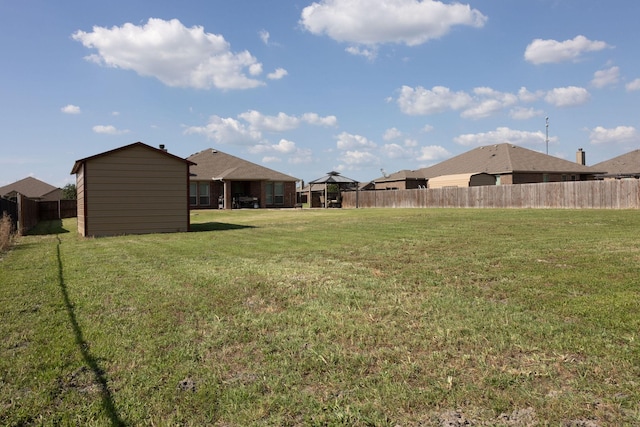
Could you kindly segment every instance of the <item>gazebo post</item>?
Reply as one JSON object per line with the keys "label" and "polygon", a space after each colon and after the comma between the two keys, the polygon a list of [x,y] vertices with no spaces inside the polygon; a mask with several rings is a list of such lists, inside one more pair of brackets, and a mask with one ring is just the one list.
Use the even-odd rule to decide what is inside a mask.
{"label": "gazebo post", "polygon": [[327,208],[328,206],[328,201],[327,196],[328,196],[327,192],[327,188],[328,186],[327,182],[325,182],[324,191],[324,208]]}

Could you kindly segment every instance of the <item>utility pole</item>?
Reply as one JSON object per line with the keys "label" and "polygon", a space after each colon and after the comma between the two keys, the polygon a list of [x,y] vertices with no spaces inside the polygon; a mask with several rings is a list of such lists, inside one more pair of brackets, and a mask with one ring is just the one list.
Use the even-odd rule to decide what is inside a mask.
{"label": "utility pole", "polygon": [[546,140],[545,138],[546,146],[546,154],[548,155],[549,134],[549,118],[548,116],[545,118],[546,122]]}

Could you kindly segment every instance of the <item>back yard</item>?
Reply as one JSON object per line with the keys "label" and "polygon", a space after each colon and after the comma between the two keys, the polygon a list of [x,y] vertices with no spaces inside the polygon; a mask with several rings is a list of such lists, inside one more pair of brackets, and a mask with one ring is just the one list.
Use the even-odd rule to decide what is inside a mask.
{"label": "back yard", "polygon": [[41,224],[34,234],[23,237],[0,261],[0,425],[342,425],[359,426],[556,425],[581,426],[640,425],[640,216],[637,211],[372,209],[366,210],[263,210],[199,211],[191,214],[194,232],[90,239],[77,236],[75,219]]}

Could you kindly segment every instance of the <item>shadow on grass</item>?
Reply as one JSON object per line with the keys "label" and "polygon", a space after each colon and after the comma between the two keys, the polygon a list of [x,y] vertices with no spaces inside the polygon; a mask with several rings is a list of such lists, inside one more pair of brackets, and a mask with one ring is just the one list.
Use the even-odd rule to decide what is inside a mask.
{"label": "shadow on grass", "polygon": [[115,407],[111,393],[108,387],[107,379],[104,372],[90,351],[89,343],[84,339],[82,331],[77,321],[73,305],[70,300],[64,278],[63,267],[60,250],[61,240],[58,236],[57,253],[59,283],[63,296],[65,305],[74,333],[76,342],[84,360],[93,373],[95,380],[99,385],[101,394],[103,407],[107,414],[112,426],[126,426],[125,422],[121,419]]}
{"label": "shadow on grass", "polygon": [[221,231],[242,229],[249,228],[255,228],[254,226],[234,224],[223,223],[215,222],[209,222],[205,223],[195,223],[190,225],[191,232]]}
{"label": "shadow on grass", "polygon": [[25,234],[29,235],[45,235],[60,234],[69,233],[69,230],[65,229],[62,224],[62,220],[58,219],[54,220],[49,220],[39,221],[35,227],[30,230]]}

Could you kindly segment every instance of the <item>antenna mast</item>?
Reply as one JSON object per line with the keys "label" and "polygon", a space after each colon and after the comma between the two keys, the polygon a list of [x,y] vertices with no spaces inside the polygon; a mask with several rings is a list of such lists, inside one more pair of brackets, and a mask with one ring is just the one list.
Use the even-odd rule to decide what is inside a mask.
{"label": "antenna mast", "polygon": [[546,154],[548,155],[549,134],[549,118],[548,116],[545,118],[546,122],[546,137],[545,141],[546,145]]}

